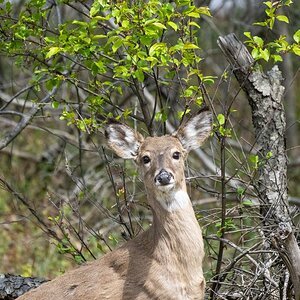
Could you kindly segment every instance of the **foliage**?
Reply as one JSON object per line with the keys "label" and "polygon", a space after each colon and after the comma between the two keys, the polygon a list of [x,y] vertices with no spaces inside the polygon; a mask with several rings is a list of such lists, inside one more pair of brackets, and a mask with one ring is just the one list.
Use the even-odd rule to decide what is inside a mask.
{"label": "foliage", "polygon": [[[249,32],[245,32],[244,35],[250,39],[245,42],[252,48],[253,48],[251,53],[254,59],[259,60],[264,59],[262,60],[268,61],[272,58],[275,63],[283,60],[282,56],[287,53],[292,53],[300,57],[300,30],[297,30],[293,35],[294,43],[289,43],[286,36],[282,35],[275,39],[266,43],[263,38],[258,36],[254,36]],[[292,3],[292,0],[286,1],[279,1],[275,2],[267,1],[263,3],[268,7],[264,10],[267,16],[266,20],[262,22],[257,22],[253,24],[267,28],[270,30],[272,30],[276,21],[281,22],[289,23],[289,18],[285,15],[278,14],[278,10],[279,11],[285,6],[289,7]]]}
{"label": "foliage", "polygon": [[[6,3],[6,9],[2,10],[3,30],[6,36],[1,45],[2,51],[16,57],[18,65],[29,64],[33,66],[33,77],[31,83],[37,91],[46,88],[50,93],[54,88],[58,88],[63,84],[71,84],[87,93],[87,97],[83,100],[89,112],[89,117],[81,116],[79,112],[70,101],[53,96],[51,100],[55,108],[63,107],[62,119],[67,120],[69,124],[75,124],[83,131],[90,132],[98,128],[96,116],[104,120],[109,117],[126,118],[134,114],[131,109],[121,109],[113,99],[111,95],[122,95],[125,86],[129,86],[134,89],[140,99],[142,84],[146,79],[153,79],[158,88],[162,86],[168,87],[174,81],[181,81],[181,96],[185,109],[194,103],[199,106],[203,105],[199,83],[214,82],[212,77],[203,75],[199,66],[201,60],[199,43],[196,32],[201,28],[195,21],[203,15],[210,16],[209,8],[193,6],[192,1],[178,1],[172,4],[154,0],[148,1],[146,8],[143,1],[138,1],[133,5],[126,1],[115,4],[110,1],[94,1],[88,13],[84,13],[79,20],[67,20],[54,26],[47,21],[48,15],[52,13],[52,7],[44,1],[29,1],[27,7],[20,14],[17,20],[12,17],[12,7],[10,3]],[[155,120],[166,121],[169,105],[161,105],[161,110],[156,116]],[[90,79],[86,82],[82,82],[77,74],[84,71],[88,72]],[[143,112],[148,128],[152,127],[153,117]],[[162,96],[158,93],[155,100],[163,104]],[[165,118],[160,118],[159,114],[164,114]]]}

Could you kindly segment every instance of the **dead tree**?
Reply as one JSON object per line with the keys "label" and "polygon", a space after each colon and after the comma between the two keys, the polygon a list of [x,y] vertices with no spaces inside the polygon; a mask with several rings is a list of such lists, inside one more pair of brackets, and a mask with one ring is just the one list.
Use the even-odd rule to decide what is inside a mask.
{"label": "dead tree", "polygon": [[269,226],[263,226],[264,234],[269,238],[270,244],[270,248],[277,251],[289,272],[294,288],[295,299],[300,300],[300,250],[293,230],[293,226],[289,211],[287,189],[287,162],[285,142],[286,119],[283,104],[283,100],[284,88],[281,84],[283,78],[279,69],[276,65],[266,75],[260,69],[255,67],[255,62],[245,46],[240,42],[233,33],[223,37],[219,37],[218,42],[219,46],[229,62],[240,85],[247,95],[252,111],[252,121],[254,126],[256,141],[258,148],[259,161],[258,170],[258,177],[256,183],[260,204],[263,223]]}

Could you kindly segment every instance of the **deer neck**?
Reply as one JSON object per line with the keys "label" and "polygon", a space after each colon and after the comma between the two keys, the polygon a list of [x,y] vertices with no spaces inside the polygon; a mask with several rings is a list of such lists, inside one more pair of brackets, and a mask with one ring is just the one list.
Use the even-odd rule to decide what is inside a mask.
{"label": "deer neck", "polygon": [[156,195],[156,199],[148,199],[151,205],[153,212],[153,223],[149,231],[149,236],[154,242],[154,253],[157,253],[157,259],[165,260],[164,263],[174,259],[185,269],[195,266],[199,267],[199,263],[202,262],[203,256],[203,244],[202,233],[198,223],[189,197],[185,189],[174,192],[170,192],[165,195]]}

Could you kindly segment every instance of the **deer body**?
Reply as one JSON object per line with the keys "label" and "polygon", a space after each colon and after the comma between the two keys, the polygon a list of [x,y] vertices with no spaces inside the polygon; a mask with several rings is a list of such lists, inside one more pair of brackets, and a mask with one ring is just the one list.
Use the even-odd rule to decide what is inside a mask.
{"label": "deer body", "polygon": [[118,249],[93,262],[80,267],[41,285],[40,287],[25,294],[18,299],[46,300],[50,299],[65,300],[85,299],[92,300],[110,299],[115,300],[130,300],[134,299],[143,300],[157,299],[174,300],[204,299],[205,282],[202,269],[202,262],[204,254],[202,234],[194,213],[186,188],[184,173],[184,160],[188,151],[197,147],[209,134],[211,127],[211,114],[206,111],[197,116],[180,129],[172,136],[142,138],[140,134],[136,133],[126,126],[118,123],[109,125],[107,131],[108,145],[121,157],[134,159],[140,167],[147,194],[147,199],[153,213],[153,223],[149,229],[126,243]]}

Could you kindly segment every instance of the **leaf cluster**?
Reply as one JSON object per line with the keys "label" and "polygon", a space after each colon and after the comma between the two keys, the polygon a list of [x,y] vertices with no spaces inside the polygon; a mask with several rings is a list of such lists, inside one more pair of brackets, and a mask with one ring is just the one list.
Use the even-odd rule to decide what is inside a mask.
{"label": "leaf cluster", "polygon": [[[269,61],[271,58],[275,63],[283,60],[282,56],[287,53],[292,53],[300,57],[300,30],[297,30],[293,35],[293,42],[289,43],[286,36],[282,35],[275,39],[269,42],[265,42],[264,39],[258,36],[254,36],[249,32],[244,32],[244,35],[249,39],[245,42],[252,48],[252,55],[255,60],[260,60]],[[262,22],[255,22],[254,25],[261,26],[266,28],[271,31],[272,31],[277,20],[279,22],[289,23],[289,18],[285,15],[277,13],[285,7],[289,7],[293,2],[290,0],[287,1],[277,1],[275,2],[267,1],[263,3],[268,7],[265,10],[266,16],[266,20]]]}
{"label": "leaf cluster", "polygon": [[[83,15],[81,20],[68,20],[55,24],[51,23],[52,13],[52,7],[45,1],[32,0],[27,3],[25,9],[21,11],[17,19],[13,17],[12,5],[8,1],[5,7],[1,8],[0,18],[3,23],[2,30],[1,49],[13,57],[17,57],[17,64],[21,66],[30,65],[34,74],[32,82],[38,92],[45,87],[49,92],[65,84],[70,84],[89,94],[84,102],[87,106],[89,116],[79,117],[78,112],[64,99],[57,99],[53,96],[52,106],[56,108],[63,107],[62,119],[67,120],[71,124],[77,124],[82,131],[92,131],[97,127],[96,115],[102,119],[117,116],[110,111],[116,110],[118,118],[123,117],[134,116],[131,109],[125,111],[116,104],[114,97],[123,93],[125,86],[130,88],[139,89],[147,79],[155,80],[157,86],[169,86],[175,79],[181,82],[181,95],[185,103],[193,103],[202,106],[202,99],[199,86],[195,88],[194,81],[212,83],[214,78],[210,76],[204,76],[198,66],[201,61],[200,48],[197,31],[200,30],[199,20],[202,15],[210,16],[209,8],[205,7],[196,7],[192,1],[177,1],[171,3],[154,0],[145,1],[137,1],[133,4],[129,1],[116,2],[95,0]],[[90,78],[89,82],[81,82],[79,74],[88,72]],[[161,112],[167,113],[168,107],[161,107]],[[148,119],[143,111],[140,119]],[[73,1],[68,1],[66,5],[71,5]]]}

